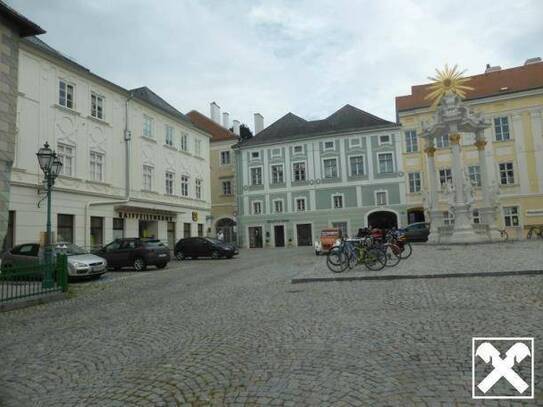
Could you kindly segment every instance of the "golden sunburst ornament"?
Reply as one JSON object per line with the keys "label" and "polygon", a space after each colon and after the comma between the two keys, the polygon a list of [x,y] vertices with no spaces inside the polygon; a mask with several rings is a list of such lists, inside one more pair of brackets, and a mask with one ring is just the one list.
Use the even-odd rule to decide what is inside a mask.
{"label": "golden sunburst ornament", "polygon": [[446,64],[443,70],[436,69],[436,76],[427,78],[434,82],[434,83],[429,86],[430,92],[425,98],[425,100],[433,100],[432,108],[435,108],[441,99],[449,92],[457,95],[461,98],[465,98],[465,92],[469,90],[475,89],[463,84],[472,78],[468,78],[462,77],[465,71],[459,71],[457,65],[451,68]]}

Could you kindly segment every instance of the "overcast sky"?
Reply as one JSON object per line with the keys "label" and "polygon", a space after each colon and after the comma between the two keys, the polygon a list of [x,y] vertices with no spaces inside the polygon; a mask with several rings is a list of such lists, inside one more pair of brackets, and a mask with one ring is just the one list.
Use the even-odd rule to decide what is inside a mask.
{"label": "overcast sky", "polygon": [[184,113],[196,108],[209,116],[209,102],[216,101],[223,110],[253,127],[253,112],[264,114],[266,126],[290,111],[307,119],[324,118],[347,103],[389,120],[395,120],[394,96],[410,93],[410,85],[424,83],[436,67],[456,63],[470,74],[482,73],[487,63],[505,68],[520,65],[529,57],[543,56],[543,0],[474,0],[470,1],[426,0],[296,0],[290,1],[206,0],[7,0],[10,5],[43,27],[48,33],[40,37],[47,43],[103,77],[129,89],[146,85]]}

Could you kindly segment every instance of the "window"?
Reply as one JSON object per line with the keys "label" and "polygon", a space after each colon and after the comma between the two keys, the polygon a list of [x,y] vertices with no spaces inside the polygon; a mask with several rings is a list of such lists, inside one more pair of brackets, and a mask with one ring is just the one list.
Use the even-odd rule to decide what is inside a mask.
{"label": "window", "polygon": [[412,172],[408,174],[409,192],[412,193],[417,193],[421,191],[421,179],[420,172]]}
{"label": "window", "polygon": [[166,172],[165,175],[165,191],[167,195],[173,195],[173,191],[174,175],[172,172]]}
{"label": "window", "polygon": [[231,162],[230,151],[221,151],[220,154],[220,159],[221,165],[229,165]]}
{"label": "window", "polygon": [[391,136],[389,135],[380,135],[379,138],[379,145],[388,144],[392,144]]}
{"label": "window", "polygon": [[451,169],[447,168],[443,169],[440,169],[439,172],[439,176],[440,184],[442,188],[448,183],[452,183],[452,176]]}
{"label": "window", "polygon": [[335,209],[339,209],[343,208],[344,203],[343,202],[343,195],[334,195],[332,198],[332,202],[334,210]]}
{"label": "window", "polygon": [[283,173],[283,165],[272,165],[271,170],[272,168],[272,184],[279,184],[284,182]]}
{"label": "window", "polygon": [[364,160],[363,156],[353,156],[349,158],[350,164],[351,176],[363,176],[364,174]]}
{"label": "window", "polygon": [[70,146],[63,144],[59,143],[57,146],[57,151],[58,157],[63,164],[61,168],[61,175],[69,176],[73,176],[74,160],[74,148]]}
{"label": "window", "polygon": [[306,202],[305,198],[297,198],[295,202],[296,204],[296,211],[301,212],[306,210]]}
{"label": "window", "polygon": [[187,197],[188,196],[189,186],[189,180],[188,176],[184,175],[182,175],[181,178],[181,196]]}
{"label": "window", "polygon": [[345,237],[348,235],[348,226],[347,222],[332,222],[331,225],[334,228],[336,228],[340,230],[341,231],[341,235]]}
{"label": "window", "polygon": [[509,162],[507,163],[500,163],[499,166],[500,181],[502,185],[505,185],[514,184],[515,180],[514,181],[514,176],[513,163]]}
{"label": "window", "polygon": [[417,152],[418,150],[418,142],[417,135],[415,130],[410,130],[405,132],[405,136],[406,152],[409,153]]}
{"label": "window", "polygon": [[251,152],[251,158],[254,159],[259,159],[260,157],[260,152],[258,151],[253,151],[255,152]]}
{"label": "window", "polygon": [[251,184],[254,185],[262,185],[262,168],[260,167],[254,167],[250,169],[251,179]]}
{"label": "window", "polygon": [[382,153],[378,155],[379,169],[379,173],[383,174],[388,173],[394,173],[393,154],[391,153]]}
{"label": "window", "polygon": [[70,109],[74,109],[74,85],[67,82],[63,80],[59,80],[59,105],[63,106]]}
{"label": "window", "polygon": [[104,119],[104,97],[92,92],[91,95],[91,116],[99,119],[102,120]]}
{"label": "window", "polygon": [[202,180],[200,179],[196,179],[195,182],[195,191],[196,199],[202,199]]}
{"label": "window", "polygon": [[124,238],[124,219],[122,218],[113,218],[113,239],[120,239]]}
{"label": "window", "polygon": [[480,214],[479,209],[473,209],[472,212],[472,220],[474,224],[480,224],[481,222]]}
{"label": "window", "polygon": [[448,148],[449,146],[449,138],[447,134],[444,134],[435,138],[435,143],[437,148]]}
{"label": "window", "polygon": [[293,163],[293,167],[294,181],[297,182],[302,182],[306,180],[306,177],[305,162],[296,162],[298,163]]}
{"label": "window", "polygon": [[350,148],[351,147],[360,147],[361,143],[361,142],[360,138],[351,138],[349,141]]}
{"label": "window", "polygon": [[151,191],[152,190],[152,186],[153,168],[150,166],[144,165],[143,168],[143,189],[147,191]]}
{"label": "window", "polygon": [[195,143],[195,152],[194,152],[196,156],[201,156],[201,140],[196,139],[194,143]]}
{"label": "window", "polygon": [[181,149],[182,151],[187,152],[188,150],[188,135],[184,133],[181,136],[181,145],[180,143]]}
{"label": "window", "polygon": [[93,181],[103,181],[103,169],[104,155],[100,153],[96,152],[90,152],[90,179]]}
{"label": "window", "polygon": [[334,142],[335,141],[327,141],[325,142],[324,143],[324,151],[334,150],[335,147]]}
{"label": "window", "polygon": [[174,129],[170,126],[166,125],[165,128],[165,144],[169,146],[173,146],[173,139]]}
{"label": "window", "polygon": [[198,223],[197,229],[198,231],[198,235],[199,237],[203,237],[204,233],[203,234],[204,229],[204,225],[202,223]]}
{"label": "window", "polygon": [[327,179],[333,178],[337,178],[338,174],[337,163],[337,159],[333,158],[334,159],[327,159],[323,160],[324,168],[324,178],[329,178]]}
{"label": "window", "polygon": [[471,184],[477,186],[481,186],[481,181],[480,166],[476,165],[474,166],[469,166],[468,169],[468,174]]}
{"label": "window", "polygon": [[280,157],[281,155],[281,149],[279,148],[274,148],[273,150],[272,148],[271,155],[273,157]]}
{"label": "window", "polygon": [[262,202],[258,201],[254,201],[253,204],[253,215],[258,215],[262,213]]}
{"label": "window", "polygon": [[375,204],[378,205],[387,205],[387,200],[388,202],[387,195],[387,191],[376,191],[375,194]]}
{"label": "window", "polygon": [[277,213],[282,213],[283,211],[283,200],[274,200],[274,212]]}
{"label": "window", "polygon": [[146,137],[152,138],[153,136],[153,119],[150,117],[146,115],[144,115],[144,121],[143,132],[143,136]]}
{"label": "window", "polygon": [[503,208],[504,216],[504,223],[506,227],[514,227],[519,226],[518,209],[518,207],[514,206],[512,207],[505,207]]}
{"label": "window", "polygon": [[454,225],[454,214],[448,211],[444,211],[443,213],[443,217],[444,225]]}
{"label": "window", "polygon": [[222,183],[222,187],[223,195],[228,196],[232,195],[232,188],[231,181],[223,181]]}
{"label": "window", "polygon": [[74,215],[58,214],[57,217],[57,242],[65,242],[74,243]]}
{"label": "window", "polygon": [[294,152],[295,154],[299,154],[303,153],[303,146],[299,145],[295,146],[294,147]]}
{"label": "window", "polygon": [[509,126],[507,117],[496,117],[498,118],[494,118],[494,127],[495,131],[496,141],[505,141],[510,140]]}

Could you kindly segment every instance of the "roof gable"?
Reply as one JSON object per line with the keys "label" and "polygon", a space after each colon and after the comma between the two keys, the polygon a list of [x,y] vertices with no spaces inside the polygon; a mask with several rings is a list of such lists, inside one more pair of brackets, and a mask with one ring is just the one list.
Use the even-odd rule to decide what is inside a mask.
{"label": "roof gable", "polygon": [[214,121],[196,110],[191,110],[187,115],[194,125],[200,129],[206,132],[212,136],[211,141],[226,141],[224,140],[238,141],[238,137],[232,132]]}
{"label": "roof gable", "polygon": [[380,118],[355,107],[351,105],[347,104],[326,118],[318,120],[308,121],[290,112],[279,119],[250,139],[242,141],[241,146],[262,144],[267,143],[285,141],[305,137],[315,137],[330,133],[364,129],[378,128],[382,127],[397,126],[397,124]]}

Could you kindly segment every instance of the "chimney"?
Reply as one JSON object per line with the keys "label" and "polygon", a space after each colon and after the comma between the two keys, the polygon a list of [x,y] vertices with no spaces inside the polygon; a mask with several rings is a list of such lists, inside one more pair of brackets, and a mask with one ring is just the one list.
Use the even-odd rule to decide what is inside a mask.
{"label": "chimney", "polygon": [[214,121],[219,124],[221,124],[220,119],[220,106],[215,102],[211,102],[210,105],[210,118]]}
{"label": "chimney", "polygon": [[223,112],[223,127],[228,129],[230,124],[229,117],[229,113],[227,112]]}
{"label": "chimney", "polygon": [[240,135],[240,121],[238,120],[233,120],[233,129],[234,133],[238,136]]}
{"label": "chimney", "polygon": [[264,129],[264,120],[263,116],[259,113],[255,113],[254,116],[254,135],[256,135]]}

